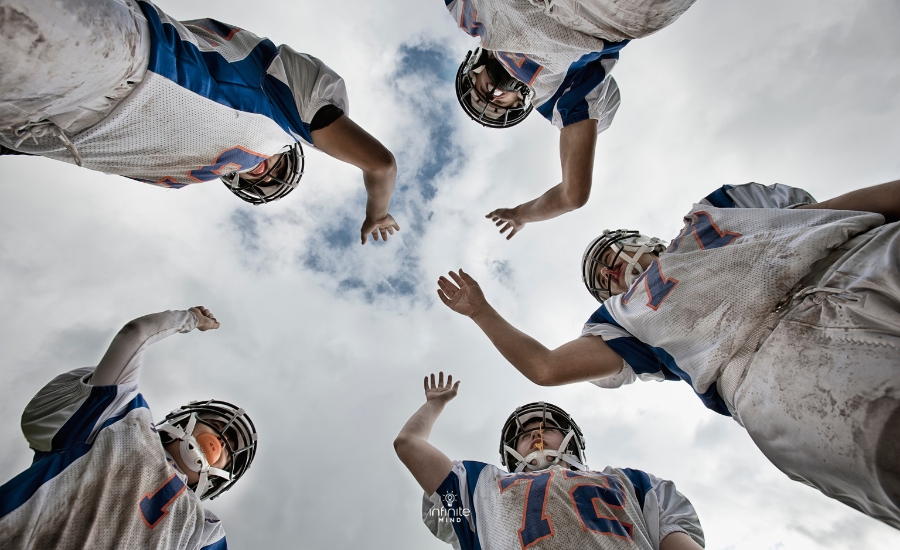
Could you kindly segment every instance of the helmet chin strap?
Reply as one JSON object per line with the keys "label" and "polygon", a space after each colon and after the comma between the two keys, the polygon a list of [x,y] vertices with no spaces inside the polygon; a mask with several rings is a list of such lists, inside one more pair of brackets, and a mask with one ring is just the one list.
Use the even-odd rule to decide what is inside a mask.
{"label": "helmet chin strap", "polygon": [[631,256],[626,252],[625,245],[619,244],[618,246],[622,247],[622,252],[619,253],[619,257],[623,258],[626,262],[624,277],[625,286],[630,287],[632,284],[644,271],[642,267],[637,261],[643,256],[641,255],[653,249],[645,244],[642,244]]}
{"label": "helmet chin strap", "polygon": [[157,430],[165,432],[179,441],[179,450],[180,456],[186,468],[199,474],[199,480],[194,491],[198,498],[202,498],[206,491],[213,487],[209,477],[211,475],[229,480],[231,475],[226,471],[210,466],[206,456],[193,433],[197,420],[197,413],[192,413],[185,428],[166,424],[157,426]]}
{"label": "helmet chin strap", "polygon": [[586,467],[579,462],[570,454],[564,452],[573,436],[574,438],[575,432],[570,430],[561,443],[557,450],[548,449],[536,450],[523,457],[518,452],[507,445],[504,445],[505,450],[520,462],[519,463],[514,473],[519,473],[526,469],[529,471],[537,471],[546,469],[563,461],[569,464],[579,470],[586,470]]}

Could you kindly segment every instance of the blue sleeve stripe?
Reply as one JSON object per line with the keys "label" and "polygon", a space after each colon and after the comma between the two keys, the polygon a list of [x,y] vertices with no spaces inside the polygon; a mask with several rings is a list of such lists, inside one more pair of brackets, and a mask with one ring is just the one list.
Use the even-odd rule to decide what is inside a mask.
{"label": "blue sleeve stripe", "polygon": [[201,550],[227,550],[226,538],[223,536],[222,538],[215,542],[209,545],[202,547]]}
{"label": "blue sleeve stripe", "polygon": [[70,465],[90,451],[90,446],[85,443],[81,443],[62,451],[51,453],[42,453],[42,457],[26,470],[15,477],[0,487],[0,519],[27,502],[42,485],[57,476]]}
{"label": "blue sleeve stripe", "polygon": [[[115,397],[116,386],[92,387],[92,393],[82,406],[64,426],[69,428],[69,435],[65,437],[54,436],[53,443],[54,452],[36,452],[33,464],[27,469],[0,487],[0,518],[16,509],[28,501],[43,484],[53,479],[77,460],[88,453],[92,447],[85,442],[98,418]],[[148,408],[142,396],[138,394],[126,407],[121,414],[107,420],[101,428],[105,428],[124,418],[129,412],[137,408]],[[58,446],[59,442],[66,443],[63,447]]]}
{"label": "blue sleeve stripe", "polygon": [[733,187],[729,185],[724,185],[724,186],[708,195],[705,199],[707,201],[713,206],[721,208],[735,208],[735,203],[726,192]]}
{"label": "blue sleeve stripe", "polygon": [[627,41],[611,44],[601,52],[593,52],[585,55],[570,65],[565,77],[553,96],[536,109],[547,119],[552,121],[555,107],[559,113],[565,126],[589,118],[589,108],[585,97],[606,79],[607,74],[601,63],[606,59],[618,59],[620,50],[629,42]]}
{"label": "blue sleeve stripe", "polygon": [[598,324],[603,323],[609,324],[624,330],[622,326],[614,319],[607,309],[605,304],[602,304],[592,315],[589,319],[588,323]]}
{"label": "blue sleeve stripe", "polygon": [[71,417],[65,423],[54,436],[51,442],[51,451],[61,450],[85,442],[94,428],[99,418],[114,401],[118,393],[118,386],[93,386],[88,397]]}
{"label": "blue sleeve stripe", "polygon": [[285,102],[283,97],[277,97],[277,109],[266,93],[264,83],[268,67],[278,54],[278,50],[270,40],[264,39],[242,60],[230,63],[217,52],[201,52],[194,44],[182,40],[173,25],[162,23],[157,12],[145,2],[139,3],[148,20],[151,42],[149,69],[154,72],[203,97],[220,104],[241,111],[266,116],[275,122],[286,132],[293,132],[311,142],[308,126],[298,122],[300,117],[294,101]]}
{"label": "blue sleeve stripe", "polygon": [[[461,550],[481,550],[480,543],[476,532],[469,527],[469,522],[461,515],[462,507],[461,499],[462,491],[466,491],[467,499],[471,507],[469,511],[474,524],[476,520],[476,511],[474,507],[474,489],[482,469],[487,465],[483,463],[464,461],[463,465],[466,470],[467,483],[465,487],[461,487],[459,477],[452,471],[435,492],[440,495],[443,507],[448,510],[448,517],[463,518],[462,521],[452,523],[453,528],[460,545]],[[453,505],[448,507],[446,497],[450,493],[456,497],[453,501]]]}
{"label": "blue sleeve stripe", "polygon": [[640,505],[640,509],[643,510],[646,495],[652,488],[652,484],[648,475],[644,471],[627,468],[621,468],[622,471],[631,482],[633,486]]}
{"label": "blue sleeve stripe", "polygon": [[[683,380],[693,387],[691,377],[679,367],[673,357],[662,348],[651,346],[633,337],[624,337],[607,340],[606,344],[629,364],[636,374],[663,373],[666,380]],[[731,416],[724,401],[718,393],[715,382],[703,394],[696,393],[706,407],[722,415]],[[623,328],[612,316],[604,304],[594,312],[587,322],[597,324],[604,323]]]}

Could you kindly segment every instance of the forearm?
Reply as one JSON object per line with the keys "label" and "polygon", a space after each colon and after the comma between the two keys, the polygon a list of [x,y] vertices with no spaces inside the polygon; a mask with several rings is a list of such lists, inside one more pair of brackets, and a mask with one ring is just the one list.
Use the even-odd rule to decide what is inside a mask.
{"label": "forearm", "polygon": [[363,174],[365,186],[367,194],[366,213],[366,217],[371,220],[379,220],[387,216],[389,212],[389,207],[395,184],[397,172],[397,168],[391,155],[391,162],[387,163],[379,169],[369,170],[364,170]]}
{"label": "forearm", "polygon": [[444,404],[429,400],[408,420],[394,441],[394,448],[397,455],[427,494],[434,493],[452,469],[452,461],[439,450],[427,441],[435,422],[443,410]]}
{"label": "forearm", "polygon": [[557,217],[582,207],[584,203],[577,197],[569,197],[564,182],[553,187],[537,198],[514,208],[517,220],[522,224],[533,222],[543,221]]}
{"label": "forearm", "polygon": [[882,214],[885,218],[886,223],[900,221],[900,180],[857,190],[845,194],[819,203],[799,206],[798,209],[827,209],[871,212]]}
{"label": "forearm", "polygon": [[549,365],[551,353],[549,349],[533,338],[516,328],[502,317],[493,307],[486,303],[483,307],[471,317],[503,356],[509,362],[527,378],[538,385],[553,385],[550,376],[552,370]]}
{"label": "forearm", "polygon": [[681,531],[677,531],[669,534],[660,542],[660,550],[702,550],[703,547],[698,544],[687,534]]}
{"label": "forearm", "polygon": [[92,384],[98,386],[119,384],[136,380],[141,354],[144,348],[177,332],[189,332],[197,326],[197,318],[189,311],[166,311],[141,317],[127,323],[116,335],[107,351],[97,366],[91,380]]}

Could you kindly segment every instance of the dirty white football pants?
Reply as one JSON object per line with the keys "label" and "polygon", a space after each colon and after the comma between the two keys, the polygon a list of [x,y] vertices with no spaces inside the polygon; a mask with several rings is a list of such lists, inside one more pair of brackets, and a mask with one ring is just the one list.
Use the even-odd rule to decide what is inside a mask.
{"label": "dirty white football pants", "polygon": [[565,26],[584,33],[614,42],[645,37],[669,25],[680,17],[696,0],[528,0],[534,5],[543,7],[546,14]]}
{"label": "dirty white football pants", "polygon": [[892,223],[866,233],[872,237],[844,254],[804,296],[795,297],[751,361],[744,380],[735,392],[735,405],[741,421],[761,451],[786,475],[900,530],[900,223]]}
{"label": "dirty white football pants", "polygon": [[72,135],[103,119],[119,101],[128,95],[145,74],[149,58],[149,31],[137,4],[127,0],[0,0],[0,129],[10,147],[31,128],[46,121]]}

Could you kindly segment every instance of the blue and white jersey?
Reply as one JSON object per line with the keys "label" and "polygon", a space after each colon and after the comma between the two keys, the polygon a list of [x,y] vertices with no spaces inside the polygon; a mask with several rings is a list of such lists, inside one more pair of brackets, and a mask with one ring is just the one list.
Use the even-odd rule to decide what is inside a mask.
{"label": "blue and white jersey", "polygon": [[[312,145],[310,123],[320,108],[329,104],[349,113],[347,93],[343,79],[321,61],[284,45],[279,46],[246,30],[209,19],[180,22],[172,19],[149,1],[130,0],[139,6],[141,40],[149,43],[144,80],[101,121],[69,137],[85,167],[175,189],[188,184],[212,180],[226,174],[251,167],[297,141]],[[25,140],[16,149],[69,162],[76,160],[54,135]]]}
{"label": "blue and white jersey", "polygon": [[78,369],[58,376],[43,388],[29,403],[22,416],[22,430],[35,455],[30,467],[0,487],[0,546],[5,550],[33,548],[84,549],[154,548],[159,549],[223,550],[227,548],[224,529],[217,517],[203,508],[199,499],[186,485],[187,479],[163,448],[148,405],[138,390],[136,375],[143,346],[175,332],[187,332],[197,324],[190,312],[165,312],[143,318],[149,338],[128,349],[140,346],[122,370],[121,382],[116,385],[94,386],[90,382],[95,369],[91,367]]}
{"label": "blue and white jersey", "polygon": [[721,373],[764,319],[809,271],[814,263],[853,237],[883,224],[883,216],[871,213],[809,209],[794,210],[786,208],[801,203],[815,202],[807,192],[779,185],[768,187],[756,184],[734,187],[726,186],[708,196],[684,217],[685,226],[667,249],[631,286],[627,292],[608,299],[585,323],[582,336],[599,336],[625,361],[621,373],[593,382],[600,387],[614,388],[638,380],[682,380],[688,382],[707,407],[723,415],[732,415],[716,386]]}
{"label": "blue and white jersey", "polygon": [[433,495],[425,495],[423,502],[423,520],[435,536],[460,550],[527,549],[544,550],[577,548],[584,549],[658,550],[660,541],[673,532],[684,532],[702,546],[705,538],[697,515],[689,500],[677,491],[673,483],[638,470],[607,467],[601,472],[592,471],[582,472],[554,466],[538,472],[509,473],[493,465],[470,461],[455,462],[452,471]]}
{"label": "blue and white jersey", "polygon": [[607,129],[611,124],[620,103],[619,89],[615,81],[609,74],[618,60],[620,50],[628,41],[610,42],[572,29],[545,15],[544,8],[521,0],[445,0],[446,6],[461,29],[480,40],[482,47],[493,51],[509,72],[519,80],[528,84],[534,91],[533,101],[537,111],[559,128],[590,118],[598,120],[598,133]]}

